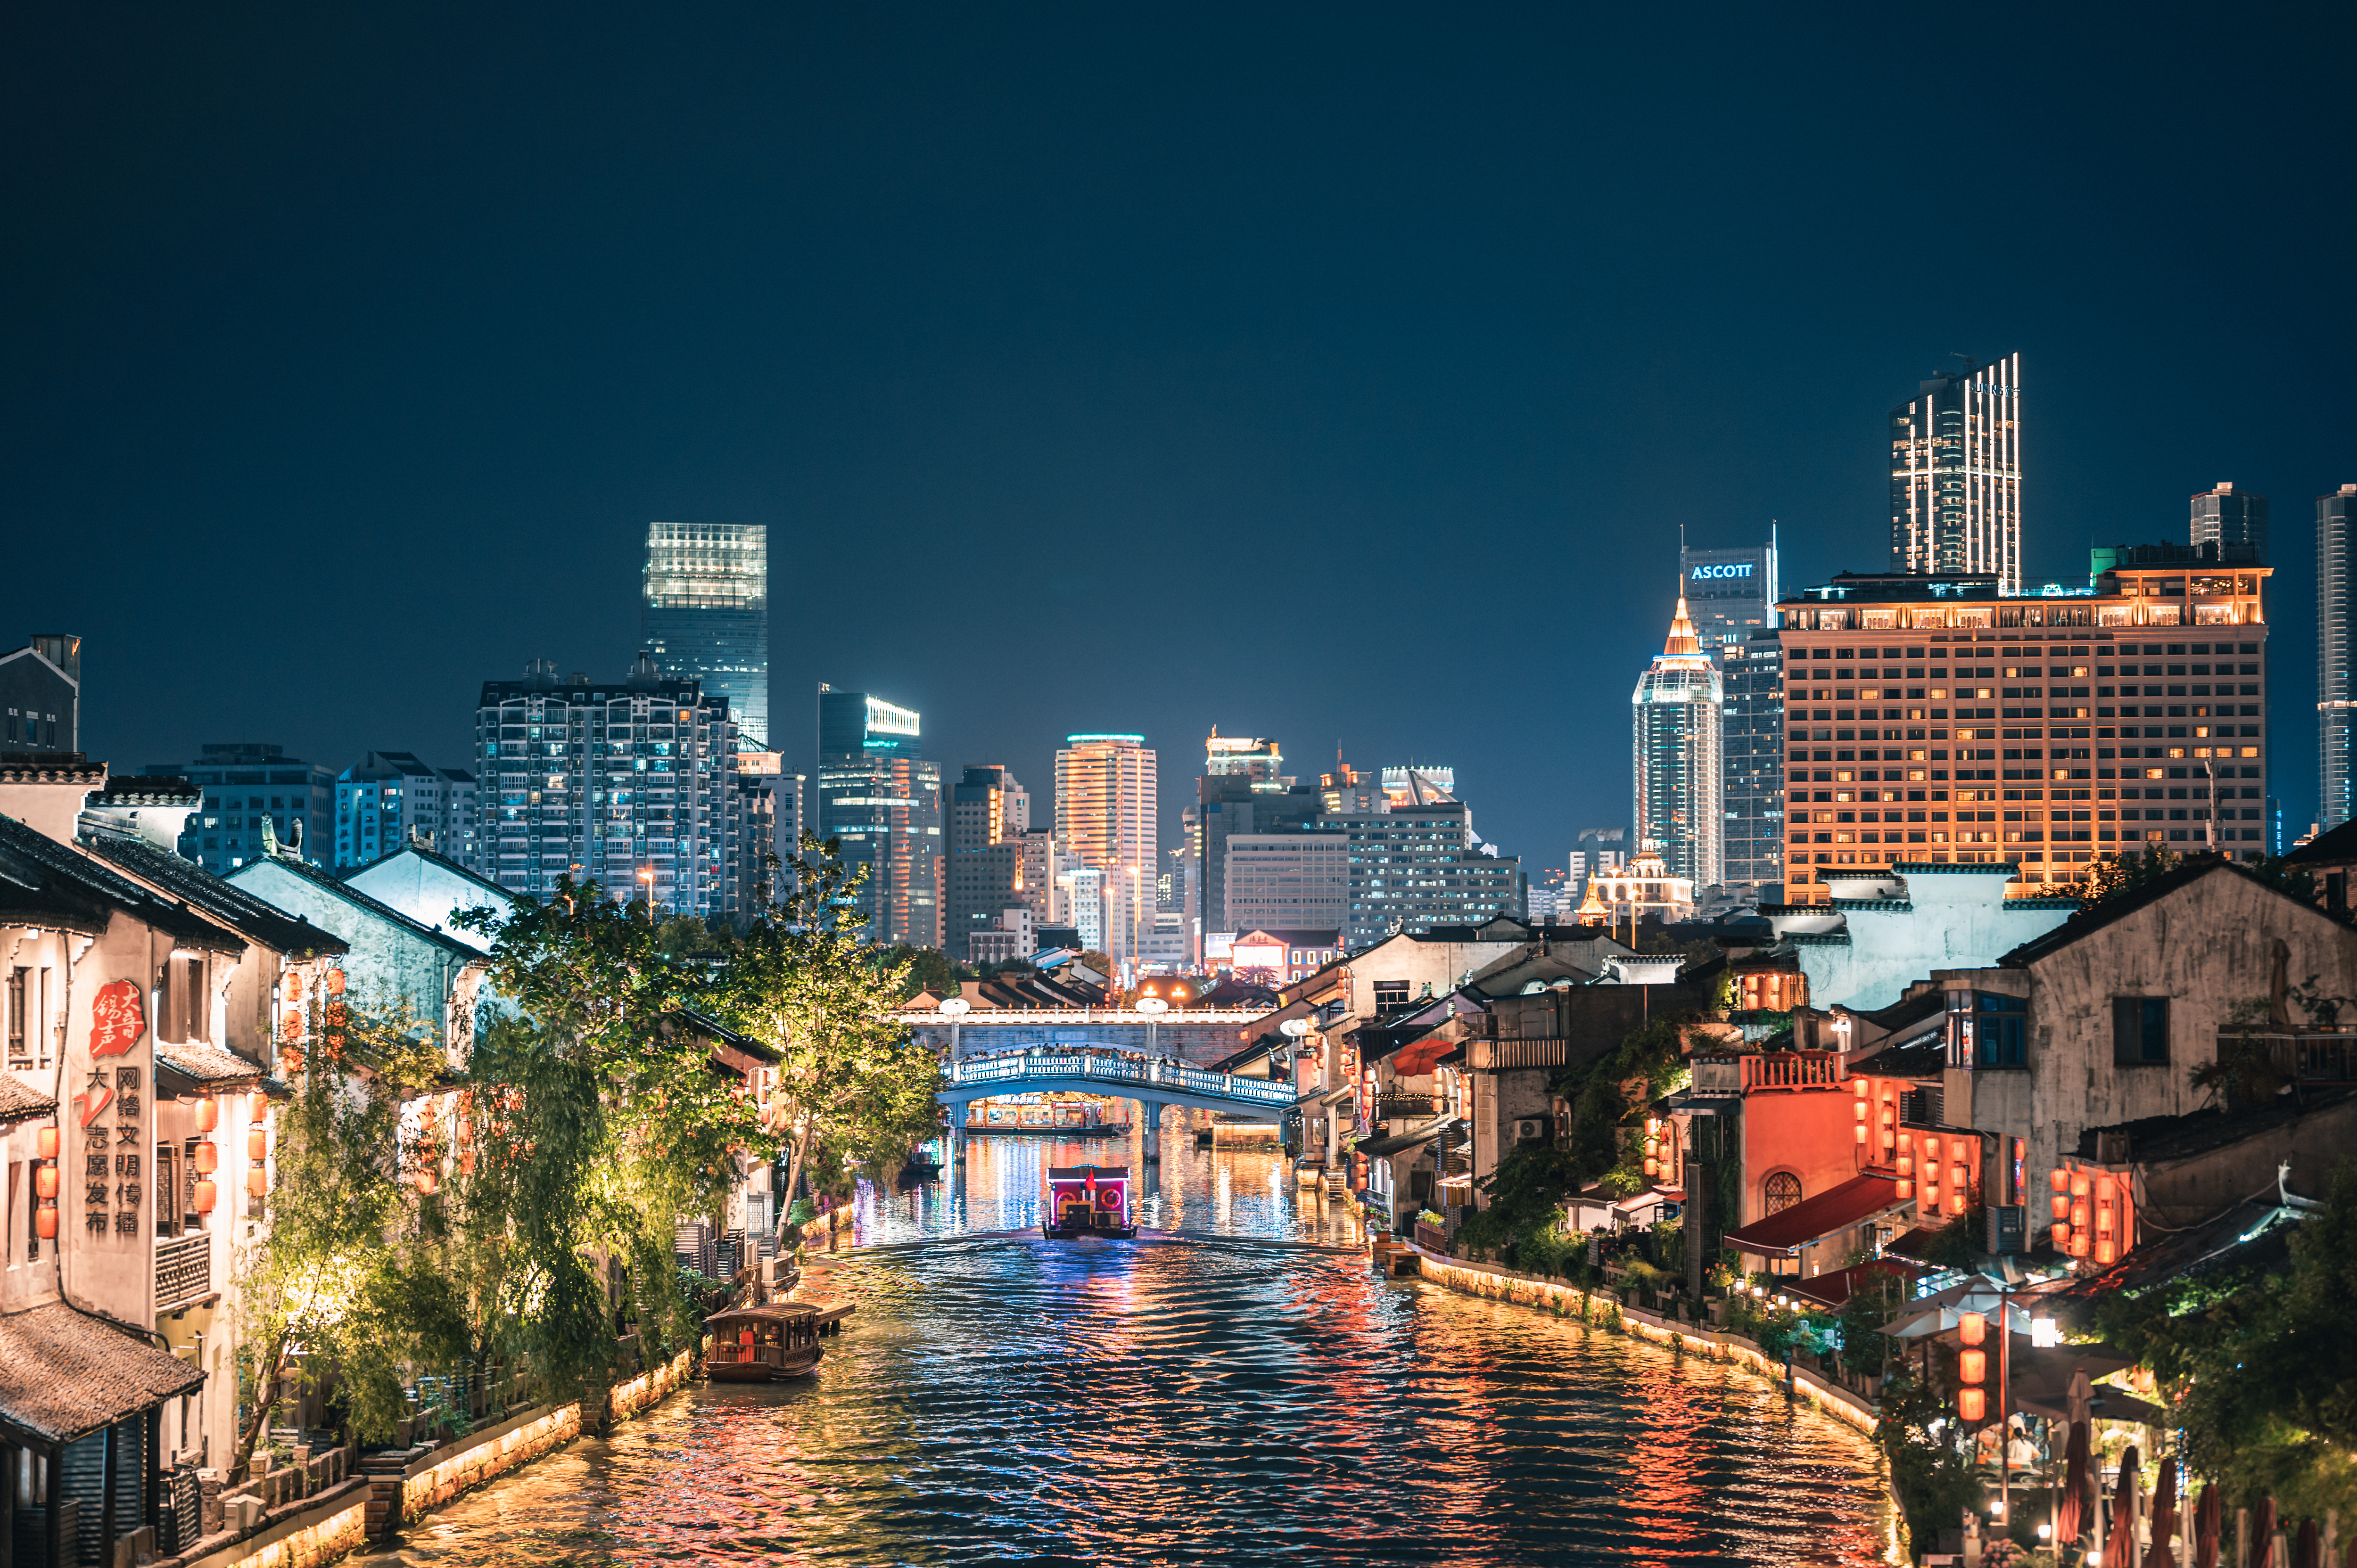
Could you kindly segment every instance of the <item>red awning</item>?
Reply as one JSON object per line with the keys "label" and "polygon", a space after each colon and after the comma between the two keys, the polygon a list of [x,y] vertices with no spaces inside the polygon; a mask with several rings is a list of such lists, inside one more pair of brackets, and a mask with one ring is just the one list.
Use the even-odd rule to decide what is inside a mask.
{"label": "red awning", "polygon": [[1897,1205],[1895,1176],[1868,1173],[1738,1230],[1726,1231],[1724,1244],[1754,1253],[1792,1255],[1805,1245],[1853,1228],[1870,1216]]}

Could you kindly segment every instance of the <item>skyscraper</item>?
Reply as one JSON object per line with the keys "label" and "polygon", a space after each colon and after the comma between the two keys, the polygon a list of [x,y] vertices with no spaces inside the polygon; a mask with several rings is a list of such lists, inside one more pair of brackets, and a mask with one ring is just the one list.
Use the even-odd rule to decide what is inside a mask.
{"label": "skyscraper", "polygon": [[1772,523],[1770,542],[1761,548],[1710,551],[1681,550],[1682,580],[1701,649],[1722,675],[1722,787],[1724,885],[1730,894],[1755,903],[1781,901],[1783,766],[1781,643],[1774,629],[1779,562]]}
{"label": "skyscraper", "polygon": [[2267,559],[2268,497],[2237,489],[2232,482],[2220,482],[2210,490],[2191,496],[2190,509],[2190,542],[2197,545],[2211,542],[2251,544],[2255,547],[2257,559],[2263,563]]}
{"label": "skyscraper", "polygon": [[315,856],[339,869],[362,867],[422,838],[441,856],[472,869],[476,863],[476,779],[462,769],[435,769],[409,752],[371,752],[339,776],[336,787],[336,816],[332,854]]}
{"label": "skyscraper", "polygon": [[1495,855],[1473,832],[1469,805],[1452,800],[1324,816],[1318,829],[1344,834],[1348,846],[1348,909],[1342,944],[1353,952],[1381,942],[1395,931],[1424,932],[1444,926],[1478,925],[1501,913],[1519,914],[1519,857]]}
{"label": "skyscraper", "polygon": [[1691,879],[1697,892],[1724,882],[1722,679],[1709,659],[1702,655],[1684,597],[1681,595],[1663,650],[1641,677],[1632,695],[1633,822],[1641,852],[1650,845],[1660,853],[1671,875]]}
{"label": "skyscraper", "polygon": [[178,846],[182,856],[221,876],[264,854],[264,828],[282,845],[300,842],[305,858],[325,864],[332,860],[336,775],[333,769],[286,756],[280,745],[250,743],[203,744],[199,760],[189,763],[147,763],[143,770],[150,776],[184,777],[204,792],[201,814],[189,815]]}
{"label": "skyscraper", "polygon": [[870,940],[940,949],[943,941],[941,897],[942,844],[939,765],[920,759],[920,714],[864,693],[839,692],[823,683],[819,686],[817,807],[820,837],[840,839],[844,859],[868,866],[868,877],[860,896]]}
{"label": "skyscraper", "polygon": [[1006,908],[1023,906],[1023,836],[1029,829],[1029,796],[1007,768],[995,764],[965,767],[959,783],[952,787],[943,873],[945,951],[962,962],[971,958],[967,939],[975,933],[992,931]]}
{"label": "skyscraper", "polygon": [[641,613],[641,642],[663,673],[698,681],[704,694],[726,698],[742,744],[747,749],[764,749],[769,740],[769,658],[766,525],[653,522],[649,525]]}
{"label": "skyscraper", "polygon": [[2343,484],[2337,492],[2316,498],[2318,601],[2319,753],[2319,823],[2327,831],[2357,815],[2357,686],[2352,681],[2352,660],[2357,655],[2357,561],[2352,561],[2352,526],[2357,526],[2357,484]]}
{"label": "skyscraper", "polygon": [[1076,859],[1081,867],[1102,871],[1106,919],[1104,953],[1117,963],[1141,956],[1144,935],[1153,930],[1158,868],[1157,757],[1135,735],[1072,735],[1055,757],[1055,831],[1057,850]]}
{"label": "skyscraper", "polygon": [[664,676],[642,652],[624,681],[597,682],[579,672],[560,680],[552,660],[533,660],[522,680],[484,682],[476,722],[477,874],[510,890],[546,897],[561,875],[601,886],[617,900],[648,898],[654,906],[700,917],[737,913],[739,862],[734,805],[736,739],[730,705],[693,681]]}
{"label": "skyscraper", "polygon": [[1915,397],[1892,408],[1889,417],[1891,572],[1942,575],[1994,575],[2006,595],[2021,591],[2021,556],[2019,491],[2019,354],[2013,354],[1984,367],[1967,360],[1964,370],[1923,380]]}

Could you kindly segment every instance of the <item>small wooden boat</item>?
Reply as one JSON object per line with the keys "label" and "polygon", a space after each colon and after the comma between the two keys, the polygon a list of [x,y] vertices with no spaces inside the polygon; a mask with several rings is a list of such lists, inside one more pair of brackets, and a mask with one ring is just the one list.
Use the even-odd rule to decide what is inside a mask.
{"label": "small wooden boat", "polygon": [[1048,1168],[1042,1231],[1048,1239],[1071,1239],[1089,1236],[1127,1239],[1135,1237],[1137,1228],[1131,1216],[1126,1167],[1090,1165]]}
{"label": "small wooden boat", "polygon": [[819,1341],[821,1309],[798,1302],[730,1307],[709,1316],[705,1326],[714,1338],[705,1357],[705,1375],[714,1381],[775,1381],[804,1376],[814,1371],[823,1353]]}

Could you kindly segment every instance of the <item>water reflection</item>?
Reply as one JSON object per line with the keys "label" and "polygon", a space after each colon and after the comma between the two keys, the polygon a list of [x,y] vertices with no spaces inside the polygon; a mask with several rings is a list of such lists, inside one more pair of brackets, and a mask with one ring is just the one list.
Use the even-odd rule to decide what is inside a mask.
{"label": "water reflection", "polygon": [[1200,1240],[1068,1243],[983,1234],[1024,1223],[1028,1171],[1081,1155],[1006,1139],[977,1149],[961,1205],[886,1194],[861,1219],[874,1240],[903,1240],[931,1222],[969,1233],[928,1246],[845,1253],[813,1269],[862,1305],[813,1380],[787,1387],[704,1387],[682,1393],[608,1440],[590,1440],[460,1502],[371,1562],[521,1568],[565,1563],[1861,1563],[1878,1558],[1874,1466],[1862,1440],[1750,1377],[1521,1308],[1370,1277],[1361,1259],[1286,1245],[1343,1226],[1266,1155],[1173,1149],[1163,1197]]}

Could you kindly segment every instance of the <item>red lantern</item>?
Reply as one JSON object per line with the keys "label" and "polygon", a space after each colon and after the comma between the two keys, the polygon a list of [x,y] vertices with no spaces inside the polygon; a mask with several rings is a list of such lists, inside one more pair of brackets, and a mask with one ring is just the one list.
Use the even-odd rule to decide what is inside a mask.
{"label": "red lantern", "polygon": [[1961,1382],[1969,1385],[1982,1384],[1986,1380],[1986,1351],[1979,1349],[1966,1349],[1960,1352],[1958,1375]]}
{"label": "red lantern", "polygon": [[218,1127],[219,1114],[219,1103],[212,1096],[206,1096],[198,1101],[196,1110],[196,1126],[199,1133],[210,1133]]}
{"label": "red lantern", "polygon": [[2067,1195],[2058,1195],[2051,1199],[2052,1214],[2053,1219],[2058,1221],[2067,1221],[2072,1212],[2072,1204]]}
{"label": "red lantern", "polygon": [[269,1101],[267,1092],[256,1090],[249,1095],[249,1111],[250,1120],[258,1124],[266,1119],[269,1109]]}
{"label": "red lantern", "polygon": [[264,1166],[257,1165],[250,1168],[247,1174],[247,1190],[250,1196],[258,1198],[266,1196],[268,1190],[267,1173]]}
{"label": "red lantern", "polygon": [[248,1156],[251,1161],[264,1161],[268,1155],[268,1138],[266,1131],[258,1125],[249,1130],[248,1142]]}
{"label": "red lantern", "polygon": [[217,1187],[214,1181],[201,1177],[194,1185],[192,1202],[195,1211],[201,1215],[209,1214],[214,1210],[217,1199]]}
{"label": "red lantern", "polygon": [[420,1168],[415,1177],[417,1189],[422,1195],[430,1196],[436,1192],[438,1185],[438,1176],[434,1166],[427,1165]]}
{"label": "red lantern", "polygon": [[45,1201],[53,1201],[58,1197],[59,1189],[59,1174],[55,1165],[41,1165],[37,1172],[37,1192],[39,1198]]}
{"label": "red lantern", "polygon": [[1958,1412],[1962,1421],[1967,1423],[1975,1423],[1985,1420],[1986,1413],[1986,1399],[1985,1390],[1975,1387],[1966,1387],[1958,1392]]}
{"label": "red lantern", "polygon": [[58,1233],[58,1209],[54,1207],[45,1207],[38,1211],[36,1217],[36,1226],[38,1238],[44,1240],[54,1240]]}
{"label": "red lantern", "polygon": [[38,1133],[38,1157],[45,1160],[53,1160],[58,1157],[59,1147],[59,1130],[56,1125],[41,1127]]}
{"label": "red lantern", "polygon": [[2052,1245],[2057,1251],[2067,1255],[2072,1251],[2072,1231],[2069,1224],[2057,1222],[2050,1229]]}
{"label": "red lantern", "polygon": [[2070,1189],[2069,1172],[2062,1168],[2056,1168],[2050,1174],[2050,1187],[2052,1192],[2057,1195],[2066,1194]]}
{"label": "red lantern", "polygon": [[1902,1176],[1897,1181],[1895,1195],[1897,1198],[1904,1200],[1912,1197],[1914,1185],[1911,1180]]}
{"label": "red lantern", "polygon": [[218,1167],[218,1147],[210,1141],[200,1141],[194,1145],[191,1156],[192,1168],[199,1175],[211,1175]]}
{"label": "red lantern", "polygon": [[1867,1128],[1864,1122],[1860,1122],[1854,1128],[1855,1143],[1859,1145],[1864,1145],[1867,1141]]}
{"label": "red lantern", "polygon": [[[1959,1339],[1964,1346],[1978,1346],[1984,1342],[1987,1319],[1984,1313],[1965,1312],[1959,1315]],[[1969,1379],[1975,1382],[1979,1379]]]}

